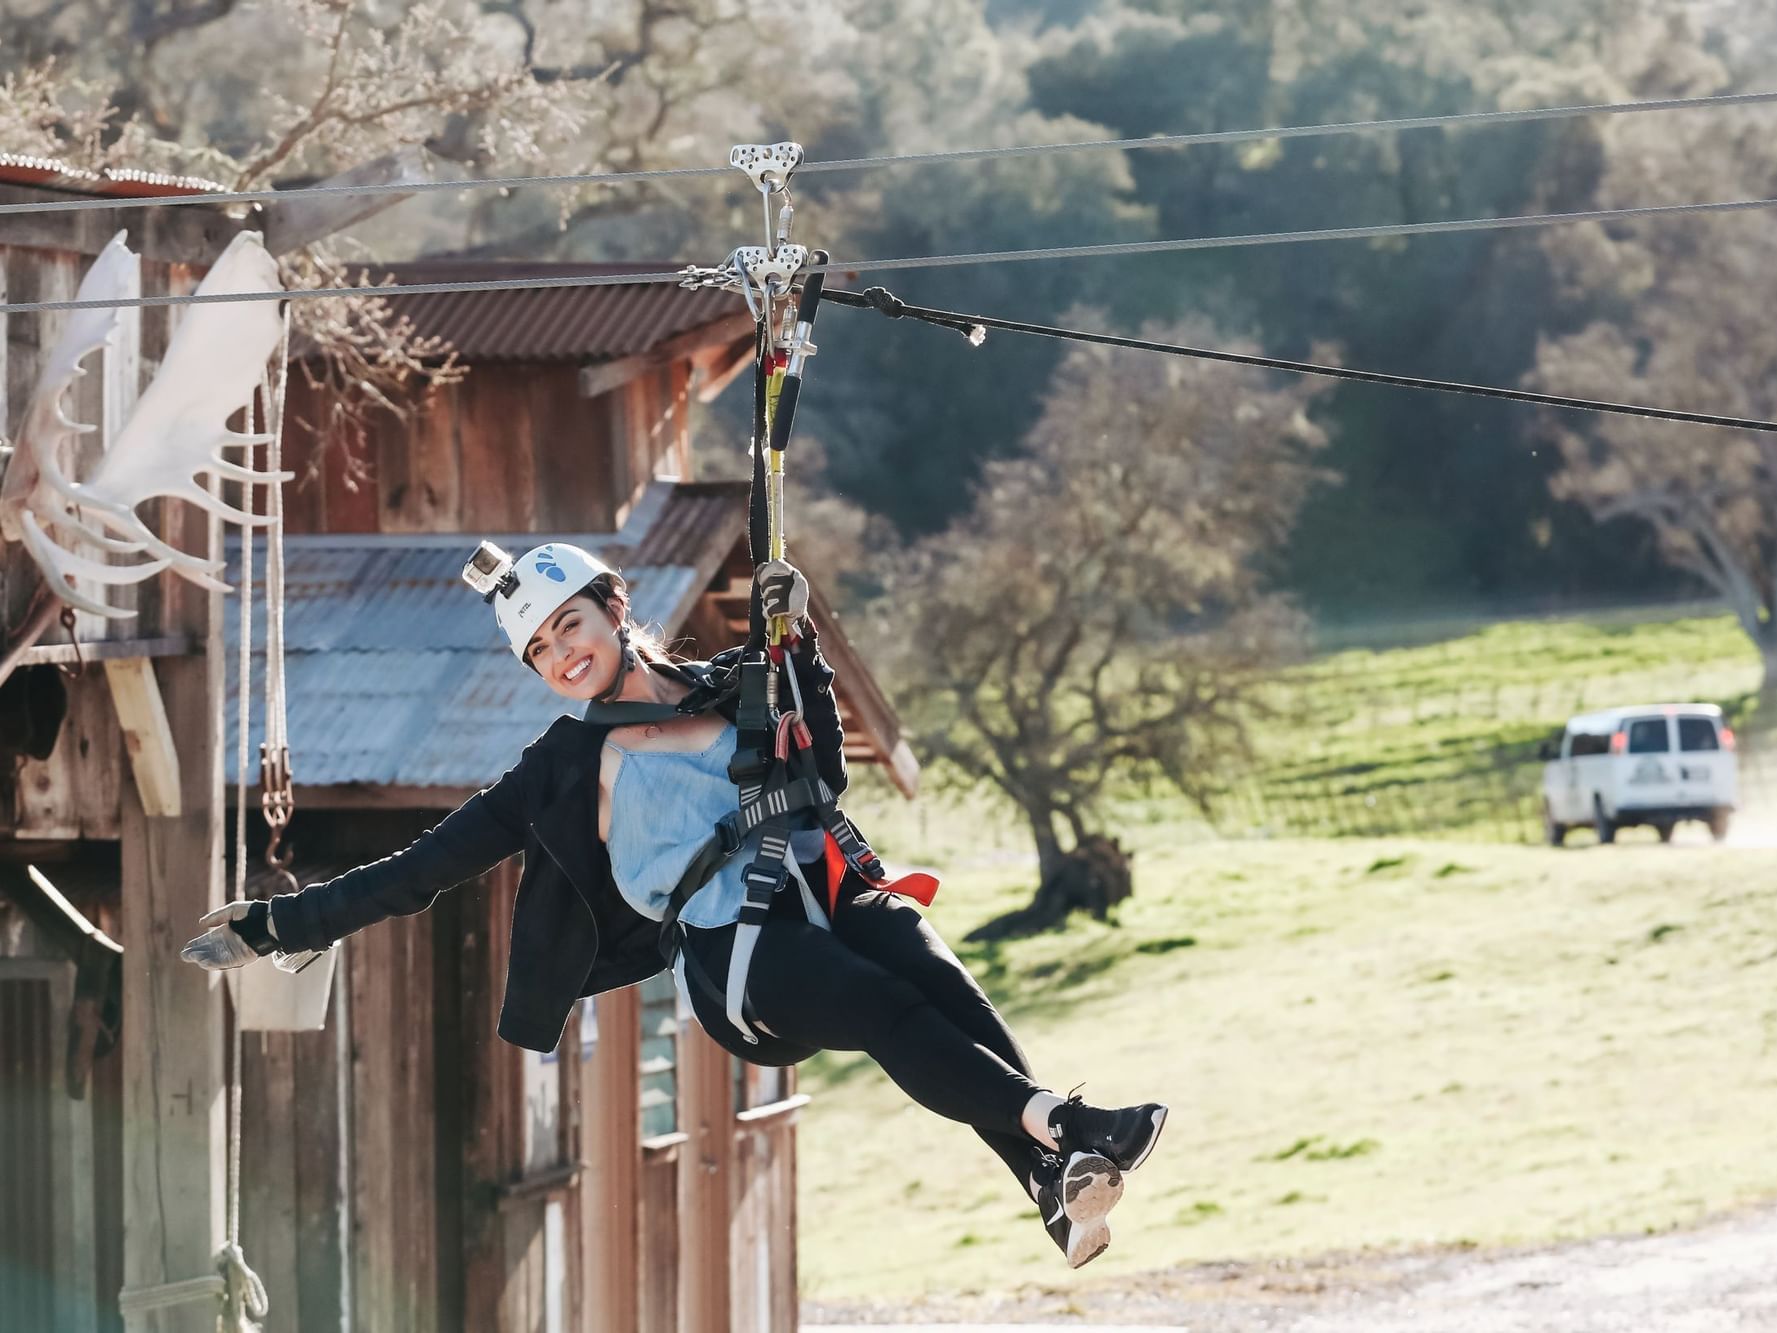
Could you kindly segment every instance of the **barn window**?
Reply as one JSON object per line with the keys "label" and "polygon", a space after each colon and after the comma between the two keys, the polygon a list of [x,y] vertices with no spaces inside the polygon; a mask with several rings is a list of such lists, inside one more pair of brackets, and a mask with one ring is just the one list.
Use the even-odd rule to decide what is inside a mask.
{"label": "barn window", "polygon": [[661,972],[641,984],[640,1101],[641,1136],[646,1140],[673,1133],[678,1129],[677,1105],[678,1001],[676,985],[670,972]]}
{"label": "barn window", "polygon": [[790,1070],[785,1067],[762,1067],[734,1059],[734,1111],[738,1113],[782,1101],[790,1095]]}

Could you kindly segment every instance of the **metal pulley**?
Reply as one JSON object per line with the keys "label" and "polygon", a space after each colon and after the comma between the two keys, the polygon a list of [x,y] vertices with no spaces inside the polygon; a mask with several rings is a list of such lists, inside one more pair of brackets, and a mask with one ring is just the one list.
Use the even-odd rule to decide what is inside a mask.
{"label": "metal pulley", "polygon": [[741,144],[731,147],[730,165],[744,171],[758,188],[767,195],[783,190],[787,185],[793,172],[804,161],[804,150],[800,144],[787,141],[769,145]]}

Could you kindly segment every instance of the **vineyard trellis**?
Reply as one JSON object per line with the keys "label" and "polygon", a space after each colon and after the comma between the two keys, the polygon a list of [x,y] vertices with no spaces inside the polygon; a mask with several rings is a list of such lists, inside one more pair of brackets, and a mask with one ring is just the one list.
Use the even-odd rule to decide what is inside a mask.
{"label": "vineyard trellis", "polygon": [[[1270,716],[1254,724],[1255,754],[1251,768],[1224,786],[1210,819],[1222,836],[1438,836],[1517,843],[1540,841],[1543,834],[1541,804],[1542,748],[1575,713],[1640,702],[1695,700],[1719,702],[1733,719],[1742,717],[1754,698],[1756,668],[1741,656],[1675,655],[1659,662],[1613,658],[1608,630],[1597,659],[1574,663],[1573,624],[1554,622],[1518,627],[1506,669],[1479,649],[1473,634],[1410,650],[1405,668],[1384,669],[1378,653],[1342,652],[1285,673],[1266,698]],[[1771,796],[1771,746],[1755,739],[1741,750],[1742,806],[1762,804]],[[1566,655],[1572,671],[1546,667]]]}

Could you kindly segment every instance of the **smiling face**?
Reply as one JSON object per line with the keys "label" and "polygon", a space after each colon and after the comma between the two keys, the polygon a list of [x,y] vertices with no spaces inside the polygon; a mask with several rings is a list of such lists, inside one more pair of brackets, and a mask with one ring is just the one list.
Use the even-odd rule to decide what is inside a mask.
{"label": "smiling face", "polygon": [[613,593],[606,608],[584,592],[571,597],[552,613],[527,644],[524,658],[559,696],[586,702],[607,689],[615,677],[622,654],[616,627],[627,613],[627,600],[622,593]]}

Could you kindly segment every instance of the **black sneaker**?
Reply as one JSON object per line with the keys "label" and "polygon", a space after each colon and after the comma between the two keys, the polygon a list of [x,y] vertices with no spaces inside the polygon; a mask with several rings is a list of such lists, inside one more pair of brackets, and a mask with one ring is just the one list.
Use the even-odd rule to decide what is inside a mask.
{"label": "black sneaker", "polygon": [[1107,1214],[1121,1198],[1124,1189],[1121,1173],[1110,1159],[1096,1153],[1074,1153],[1066,1161],[1058,1155],[1043,1153],[1031,1175],[1028,1186],[1049,1235],[1061,1250],[1071,1268],[1079,1268],[1103,1252],[1111,1242]]}
{"label": "black sneaker", "polygon": [[1080,1153],[1096,1153],[1108,1158],[1123,1172],[1134,1170],[1144,1162],[1157,1142],[1168,1112],[1165,1104],[1151,1103],[1116,1109],[1103,1109],[1085,1103],[1076,1093],[1050,1114],[1050,1129],[1065,1157]]}

